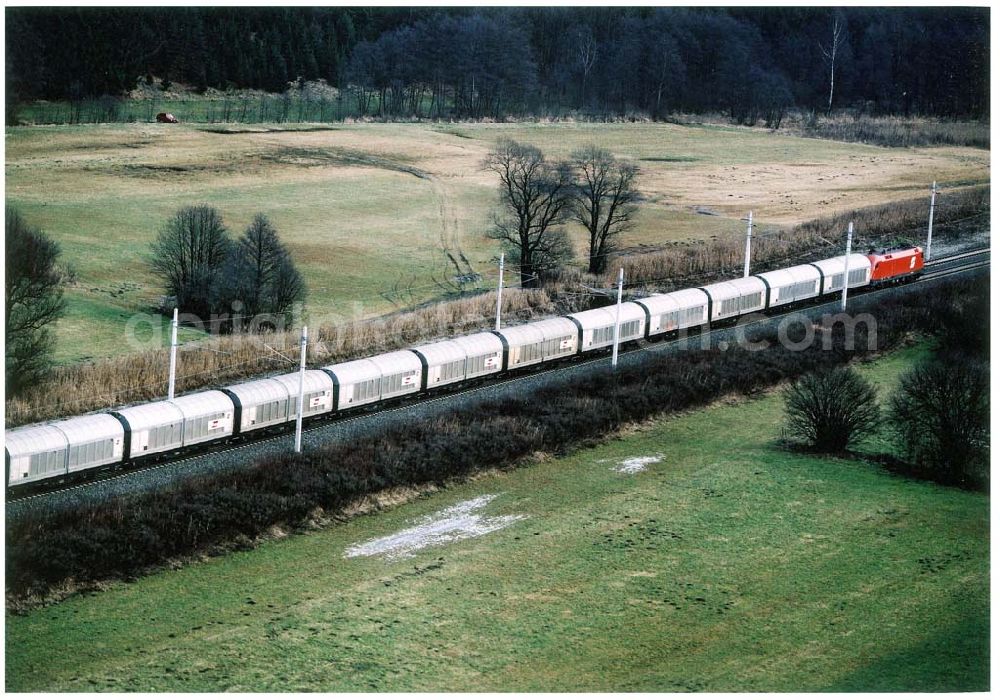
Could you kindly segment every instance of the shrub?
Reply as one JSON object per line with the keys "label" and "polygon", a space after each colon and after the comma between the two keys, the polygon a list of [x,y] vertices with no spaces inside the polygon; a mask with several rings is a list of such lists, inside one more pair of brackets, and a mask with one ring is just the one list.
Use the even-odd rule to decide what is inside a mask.
{"label": "shrub", "polygon": [[963,121],[926,118],[910,118],[899,116],[886,116],[848,115],[844,114],[831,117],[823,117],[790,129],[811,137],[894,147],[911,147],[935,145],[954,145],[990,149],[990,130],[988,121]]}
{"label": "shrub", "polygon": [[880,422],[880,411],[874,386],[850,368],[837,367],[806,375],[786,390],[785,396],[788,431],[795,437],[806,442],[811,448],[824,452],[841,452],[851,444],[876,430]]}
{"label": "shrub", "polygon": [[944,484],[985,489],[988,484],[989,446],[989,380],[988,365],[982,361],[951,356],[947,361],[933,361],[920,365],[903,376],[898,391],[891,401],[890,421],[906,457],[918,475]]}
{"label": "shrub", "polygon": [[161,230],[153,244],[150,262],[152,268],[163,280],[168,293],[176,299],[176,305],[184,312],[206,319],[226,309],[220,292],[223,268],[232,248],[232,243],[220,213],[213,207],[202,205],[184,207],[177,211]]}

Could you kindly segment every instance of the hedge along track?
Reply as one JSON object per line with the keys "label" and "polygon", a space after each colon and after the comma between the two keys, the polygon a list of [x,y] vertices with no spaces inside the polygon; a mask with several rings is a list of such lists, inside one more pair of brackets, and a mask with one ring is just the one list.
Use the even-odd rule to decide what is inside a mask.
{"label": "hedge along track", "polygon": [[[430,396],[417,394],[377,410],[352,412],[346,415],[335,412],[309,419],[309,425],[303,427],[303,435],[321,430],[333,424],[345,426],[383,416],[398,414],[415,406],[427,406],[541,377],[550,376],[573,369],[596,366],[608,363],[608,350],[589,357],[577,355],[557,361],[554,366],[544,365],[537,369],[525,369],[496,381],[483,380],[471,386]],[[133,467],[112,468],[93,473],[69,484],[55,483],[55,487],[36,492],[8,491],[6,504],[24,503],[130,478],[165,468],[195,462],[208,456],[217,456],[264,445],[274,445],[294,434],[294,423],[286,423],[277,435],[268,430],[258,435],[242,436],[231,442],[171,459],[166,459]],[[747,316],[750,320],[720,326],[695,334],[679,337],[668,334],[656,339],[641,341],[641,346],[619,351],[620,358],[633,357],[645,352],[660,351],[688,342],[703,344],[716,334],[748,328],[759,323],[777,321],[836,303],[836,299],[828,297],[820,303],[759,317],[760,313]],[[989,247],[948,256],[925,264],[924,275],[905,283],[850,292],[852,298],[865,297],[990,266]]]}

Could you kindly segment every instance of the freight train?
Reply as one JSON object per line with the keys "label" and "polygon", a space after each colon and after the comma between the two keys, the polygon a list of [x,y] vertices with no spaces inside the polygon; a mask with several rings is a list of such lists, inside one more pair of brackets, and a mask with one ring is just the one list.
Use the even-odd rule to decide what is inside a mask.
{"label": "freight train", "polygon": [[[188,448],[236,439],[297,420],[299,373],[295,372],[158,401],[5,431],[6,485],[12,488],[170,456]],[[488,332],[482,332],[306,371],[304,381],[303,419],[346,412],[418,394],[610,348],[614,341],[616,307],[604,307]],[[845,255],[733,280],[622,302],[618,338],[623,344],[644,339],[657,339],[685,328],[726,323],[746,314],[787,308],[792,304],[842,292],[845,282]],[[921,248],[849,256],[846,262],[848,288],[893,284],[913,278],[924,268]]]}

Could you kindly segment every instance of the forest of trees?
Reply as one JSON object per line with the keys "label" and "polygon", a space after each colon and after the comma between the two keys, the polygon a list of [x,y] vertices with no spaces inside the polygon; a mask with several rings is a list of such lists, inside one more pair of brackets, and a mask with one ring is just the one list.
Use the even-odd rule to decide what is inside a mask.
{"label": "forest of trees", "polygon": [[600,118],[642,112],[657,119],[672,111],[725,111],[734,121],[777,120],[790,105],[814,111],[850,106],[867,112],[981,117],[988,115],[989,8],[629,8],[625,7],[443,8],[15,8],[7,8],[7,100],[68,99],[122,94],[146,77],[203,88],[254,88],[281,93],[294,79],[321,80],[355,93],[363,111],[382,117],[409,116],[472,118],[541,115],[573,110]]}

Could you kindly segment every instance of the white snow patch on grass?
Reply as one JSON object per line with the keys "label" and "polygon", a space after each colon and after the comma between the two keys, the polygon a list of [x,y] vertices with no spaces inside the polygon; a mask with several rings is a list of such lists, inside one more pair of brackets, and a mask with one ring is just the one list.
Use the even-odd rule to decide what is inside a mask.
{"label": "white snow patch on grass", "polygon": [[645,471],[648,465],[661,462],[665,457],[661,454],[637,457],[628,458],[617,463],[612,469],[617,472],[627,474],[633,474]]}
{"label": "white snow patch on grass", "polygon": [[388,536],[374,539],[349,547],[345,552],[345,557],[371,556],[384,555],[388,561],[414,557],[416,552],[425,548],[480,536],[502,529],[519,520],[524,519],[527,515],[515,515],[486,517],[476,512],[495,499],[497,495],[485,495],[455,505],[417,520],[415,526]]}

